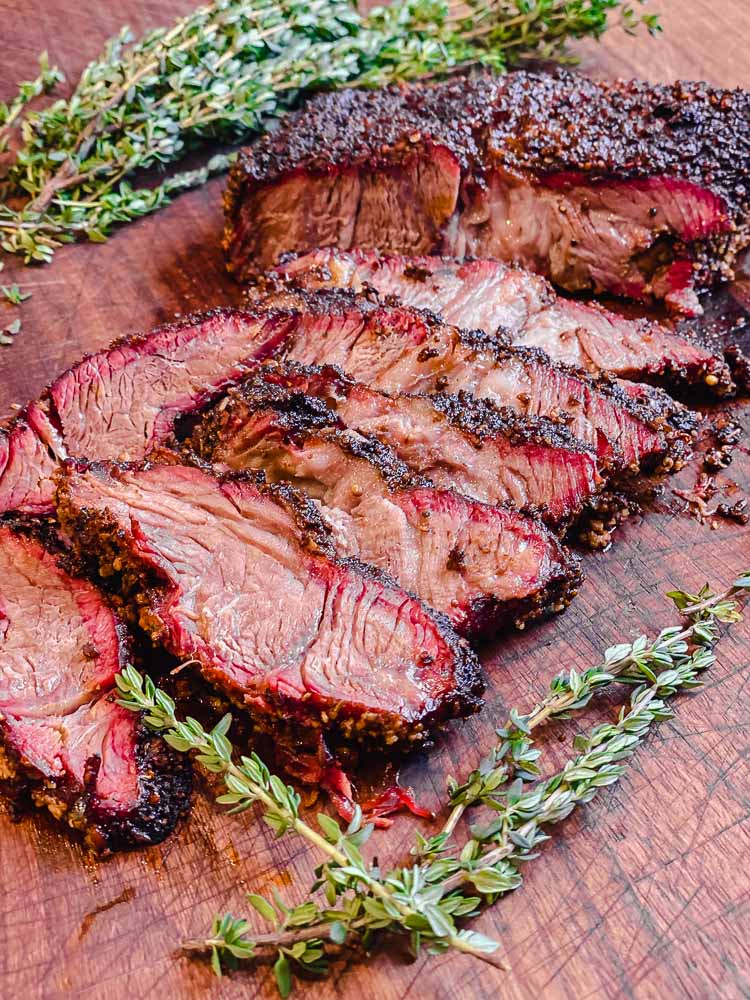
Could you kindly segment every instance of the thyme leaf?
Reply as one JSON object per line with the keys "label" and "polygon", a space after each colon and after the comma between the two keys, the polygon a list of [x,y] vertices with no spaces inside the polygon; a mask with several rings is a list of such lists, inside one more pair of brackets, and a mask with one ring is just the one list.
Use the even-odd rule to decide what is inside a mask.
{"label": "thyme leaf", "polygon": [[58,68],[50,66],[48,54],[45,50],[39,57],[39,74],[34,80],[22,82],[18,86],[18,93],[11,103],[0,102],[0,152],[5,152],[8,147],[10,128],[22,114],[28,103],[38,96],[49,92],[59,83],[64,81],[64,76]]}
{"label": "thyme leaf", "polygon": [[31,298],[32,292],[24,291],[15,283],[8,286],[0,286],[0,292],[8,302],[14,305],[19,305],[23,302]]}
{"label": "thyme leaf", "polygon": [[16,335],[20,332],[22,325],[21,317],[17,317],[0,328],[0,346],[8,346],[12,344]]}

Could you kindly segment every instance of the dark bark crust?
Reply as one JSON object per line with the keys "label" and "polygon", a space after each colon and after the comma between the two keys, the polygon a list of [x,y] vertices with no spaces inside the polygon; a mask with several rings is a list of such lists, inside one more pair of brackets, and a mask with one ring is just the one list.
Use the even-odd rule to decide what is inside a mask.
{"label": "dark bark crust", "polygon": [[505,167],[539,175],[579,171],[592,181],[667,176],[684,179],[719,193],[730,211],[747,213],[750,194],[745,166],[750,158],[750,94],[746,91],[715,88],[703,82],[678,81],[668,86],[637,80],[597,81],[561,69],[552,73],[518,71],[497,78],[484,73],[467,80],[462,76],[434,85],[402,85],[379,90],[348,89],[312,98],[301,111],[285,119],[280,128],[241,152],[233,171],[228,206],[231,215],[238,188],[247,180],[266,185],[296,170],[319,171],[364,163],[374,167],[398,162],[423,141],[447,148],[464,167],[482,165],[490,138]]}
{"label": "dark bark crust", "polygon": [[[409,468],[389,446],[372,437],[348,434],[335,426],[337,419],[334,412],[326,409],[323,401],[291,391],[284,392],[280,386],[269,386],[267,393],[260,377],[255,388],[243,393],[240,409],[247,415],[273,410],[274,418],[268,430],[300,446],[309,441],[331,442],[342,451],[366,462],[375,470],[390,493],[422,489],[434,489],[432,481]],[[510,623],[522,628],[527,622],[563,610],[576,594],[583,578],[580,563],[571,553],[561,547],[556,572],[531,595],[500,602],[489,594],[475,598],[467,610],[464,634],[475,637],[489,634]],[[242,418],[237,419],[231,403],[206,416],[205,424],[199,424],[186,451],[188,459],[197,453],[203,459],[221,464],[222,449],[228,444],[230,448],[234,427],[241,432]],[[549,537],[547,528],[538,520],[535,525],[542,536]],[[520,517],[535,517],[539,511],[514,512]],[[498,506],[513,512],[513,506],[507,503]],[[312,419],[307,419],[306,406],[313,413]],[[491,434],[490,429],[485,425],[485,434]],[[487,506],[475,501],[478,507]]]}
{"label": "dark bark crust", "polygon": [[[750,239],[750,96],[747,91],[717,89],[697,81],[655,86],[639,80],[603,82],[558,69],[555,73],[517,72],[498,77],[481,74],[429,85],[411,84],[376,90],[345,90],[317,96],[283,122],[280,128],[241,152],[231,172],[225,196],[226,223],[224,241],[230,271],[246,277],[255,269],[247,248],[235,231],[244,201],[290,178],[325,178],[359,171],[384,175],[413,170],[415,163],[430,164],[439,150],[458,166],[464,196],[486,189],[489,173],[496,171],[537,184],[587,185],[648,182],[685,183],[717,199],[715,224],[707,234],[686,241],[669,228],[643,254],[644,275],[652,272],[649,255],[689,261],[693,268],[691,287],[708,286],[719,277],[730,277],[734,258]],[[424,235],[431,250],[439,249],[439,241]],[[408,246],[381,246],[381,250],[406,251]],[[289,244],[280,250],[313,249]]]}
{"label": "dark bark crust", "polygon": [[[189,758],[171,750],[162,739],[141,726],[139,730],[136,757],[138,771],[139,801],[133,809],[117,813],[104,809],[90,789],[70,780],[53,781],[42,777],[32,764],[7,744],[0,745],[0,790],[21,811],[31,808],[46,809],[55,820],[78,834],[86,845],[98,854],[103,855],[122,850],[150,846],[160,843],[171,834],[177,824],[190,810],[193,785],[193,771]],[[92,758],[88,778],[94,783],[99,759]]]}

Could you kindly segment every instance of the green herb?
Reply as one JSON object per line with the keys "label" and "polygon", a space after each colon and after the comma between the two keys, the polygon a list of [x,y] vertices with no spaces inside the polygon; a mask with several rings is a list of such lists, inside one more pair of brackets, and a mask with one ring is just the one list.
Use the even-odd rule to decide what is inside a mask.
{"label": "green herb", "polygon": [[16,283],[9,286],[0,286],[0,292],[12,305],[19,305],[30,298],[33,293],[23,291]]}
{"label": "green herb", "polygon": [[[664,629],[653,643],[641,636],[632,643],[607,649],[601,666],[556,676],[543,700],[530,713],[511,712],[508,723],[498,731],[499,742],[462,784],[449,781],[450,816],[440,832],[427,838],[418,833],[410,864],[386,873],[366,862],[360,850],[373,831],[358,811],[345,831],[332,817],[319,813],[315,828],[299,817],[299,797],[254,754],[236,759],[227,735],[231,719],[227,715],[209,732],[193,719],[177,720],[173,700],[130,666],[116,679],[122,705],[144,713],[144,721],[178,751],[194,753],[199,764],[222,776],[226,790],[217,799],[239,813],[257,804],[276,836],[296,832],[316,848],[322,859],[305,903],[289,909],[277,894],[273,901],[252,893],[247,901],[269,926],[268,934],[251,933],[247,920],[228,914],[216,918],[208,937],[184,942],[185,951],[210,954],[215,973],[270,952],[276,954],[275,974],[280,994],[289,995],[293,971],[325,975],[329,953],[358,946],[366,952],[385,935],[406,936],[415,955],[424,949],[433,954],[458,949],[503,967],[495,956],[500,944],[459,925],[521,884],[520,864],[532,859],[549,836],[547,830],[622,776],[625,762],[642,743],[653,724],[672,716],[668,699],[699,686],[699,675],[713,664],[719,624],[739,621],[737,597],[750,589],[750,574],[745,574],[722,594],[673,592],[669,595],[686,624]],[[563,717],[586,706],[596,691],[615,682],[634,685],[634,692],[615,722],[600,725],[574,741],[576,755],[550,778],[539,778],[539,751],[532,746],[531,731],[551,717]],[[471,826],[463,844],[454,844],[455,829],[466,808],[484,807],[485,821]]]}
{"label": "green herb", "polygon": [[36,97],[53,89],[57,83],[64,81],[64,77],[57,67],[50,67],[46,50],[39,57],[39,75],[33,80],[19,83],[17,96],[9,105],[0,101],[0,152],[5,152],[8,147],[10,128],[23,112],[27,104]]}
{"label": "green herb", "polygon": [[[71,97],[28,115],[21,122],[21,145],[7,171],[0,198],[0,243],[5,251],[21,255],[25,262],[49,262],[56,248],[79,237],[103,241],[116,224],[126,223],[157,210],[177,192],[203,183],[211,174],[226,168],[226,158],[214,158],[202,169],[179,174],[153,187],[133,186],[129,180],[137,171],[173,163],[206,142],[237,143],[260,131],[295,104],[304,92],[356,84],[376,87],[395,80],[442,75],[477,63],[500,71],[525,56],[564,58],[569,40],[602,35],[613,11],[630,32],[641,24],[654,34],[659,28],[657,19],[617,0],[427,0],[401,0],[362,17],[348,0],[217,0],[164,28],[160,28],[135,41],[125,28],[84,71]],[[40,78],[22,86],[19,98],[3,111],[6,125],[18,118],[28,99],[51,86],[60,76],[43,61]]]}
{"label": "green herb", "polygon": [[[293,831],[312,844],[325,859],[318,871],[318,886],[325,886],[327,899],[332,903],[341,895],[351,891],[355,900],[362,902],[363,910],[360,915],[367,925],[399,927],[408,932],[415,923],[421,928],[424,918],[420,915],[433,905],[434,888],[410,877],[383,879],[364,862],[360,849],[374,831],[372,825],[362,825],[361,811],[357,809],[354,818],[345,831],[330,817],[322,813],[317,816],[317,830],[299,816],[300,799],[296,791],[270,772],[258,755],[241,756],[238,763],[233,758],[233,747],[226,735],[232,715],[226,714],[210,732],[194,719],[177,720],[173,700],[130,665],[118,677],[119,703],[130,710],[143,711],[145,724],[155,730],[164,732],[165,741],[177,751],[194,753],[196,761],[210,772],[222,774],[226,790],[216,800],[231,807],[230,812],[242,812],[256,804],[261,805],[263,818],[277,837]],[[428,936],[443,939],[448,946],[485,958],[484,952],[474,947],[463,932],[456,932],[451,921],[440,917],[436,908],[434,923],[428,920],[424,930]]]}
{"label": "green herb", "polygon": [[[8,286],[0,285],[0,294],[12,305],[17,306],[32,297],[32,292],[21,289],[16,283]],[[22,322],[20,317],[15,318],[0,328],[0,346],[8,346],[12,344],[15,336],[20,332]],[[0,260],[0,271],[4,270],[4,264]]]}
{"label": "green herb", "polygon": [[[685,628],[675,627],[663,630],[653,643],[643,634],[630,644],[623,644],[606,649],[602,663],[580,673],[574,669],[556,676],[551,683],[547,696],[527,715],[522,716],[513,710],[504,728],[496,730],[501,741],[461,785],[449,778],[449,791],[453,809],[443,829],[451,834],[467,807],[490,800],[500,775],[534,779],[539,773],[537,761],[540,753],[533,748],[530,733],[551,718],[568,718],[570,712],[584,708],[596,692],[616,680],[624,684],[664,683],[664,672],[675,666],[687,654],[688,642],[697,642],[710,646],[716,641],[716,622],[731,623],[740,620],[733,595],[747,585],[740,579],[725,595],[713,595],[706,586],[697,596],[675,591],[668,594],[681,612],[690,618],[691,624]],[[685,689],[690,686],[687,680],[680,685]]]}

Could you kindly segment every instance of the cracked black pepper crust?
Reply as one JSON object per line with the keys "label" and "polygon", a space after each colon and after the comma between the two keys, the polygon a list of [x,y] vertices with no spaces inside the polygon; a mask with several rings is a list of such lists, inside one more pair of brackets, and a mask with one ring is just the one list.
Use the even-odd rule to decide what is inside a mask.
{"label": "cracked black pepper crust", "polygon": [[544,417],[530,416],[520,416],[514,409],[499,406],[489,399],[478,398],[462,390],[456,393],[437,393],[433,395],[419,394],[418,398],[425,399],[455,426],[471,437],[478,443],[500,437],[508,439],[512,444],[540,444],[573,452],[591,454],[591,449],[571,432],[564,423]]}
{"label": "cracked black pepper crust", "polygon": [[[294,362],[268,362],[256,373],[232,389],[222,401],[207,412],[194,429],[192,438],[184,446],[187,456],[197,454],[203,460],[221,463],[233,449],[233,441],[251,416],[266,411],[274,412],[273,432],[280,432],[296,441],[331,439],[350,454],[365,459],[377,469],[390,491],[433,486],[432,481],[418,474],[399,459],[390,446],[370,435],[346,433],[336,412],[336,402],[363,388],[387,400],[395,397],[350,379],[336,366],[307,366]],[[573,453],[592,455],[590,448],[572,434],[564,422],[533,416],[521,416],[515,411],[462,391],[454,394],[401,394],[401,399],[414,399],[433,412],[436,420],[445,419],[478,449],[491,440],[507,440],[513,445],[540,445]],[[556,526],[560,530],[589,517],[589,502]],[[529,517],[546,519],[546,508],[527,504],[520,511]],[[514,504],[507,502],[496,506],[514,508]]]}
{"label": "cracked black pepper crust", "polygon": [[371,436],[360,434],[353,435],[340,428],[337,416],[324,400],[265,380],[262,371],[246,381],[238,392],[233,393],[206,414],[195,428],[186,453],[190,457],[190,448],[209,462],[221,463],[224,442],[230,443],[250,415],[270,411],[274,413],[273,424],[268,433],[281,433],[286,440],[301,443],[330,443],[351,457],[368,463],[379,475],[389,491],[431,486],[430,481],[411,470],[396,454],[390,446]]}
{"label": "cracked black pepper crust", "polygon": [[158,736],[148,732],[144,726],[140,726],[136,754],[140,795],[137,807],[130,812],[119,815],[101,811],[94,800],[90,810],[92,825],[87,834],[87,841],[101,851],[110,851],[159,843],[171,833],[179,819],[189,812],[192,797],[193,777],[192,765],[189,759],[173,750]]}
{"label": "cracked black pepper crust", "polygon": [[589,373],[568,364],[551,359],[542,349],[536,347],[506,346],[481,331],[456,330],[463,345],[478,353],[489,353],[500,364],[504,362],[519,363],[525,368],[556,373],[579,383],[582,398],[589,394],[600,394],[631,416],[663,434],[665,455],[681,459],[685,457],[696,434],[701,420],[700,416],[672,398],[664,389],[648,384],[639,384],[639,394],[635,395],[627,389],[629,384],[607,373]]}
{"label": "cracked black pepper crust", "polygon": [[[335,402],[330,407],[326,400],[308,393],[329,391],[331,399],[348,395],[360,384],[350,379],[336,366],[306,366],[291,362],[276,362],[267,365],[232,389],[218,405],[208,411],[196,428],[193,441],[200,454],[210,457],[222,440],[247,414],[267,408],[275,410],[280,425],[290,433],[307,434],[313,430],[336,426],[339,422],[335,412]],[[501,407],[487,399],[480,399],[465,391],[456,393],[408,394],[432,406],[455,426],[479,443],[495,437],[503,437],[515,444],[534,443],[581,453],[590,452],[590,448],[573,434],[563,422],[535,416],[521,416],[509,407]],[[294,388],[294,381],[299,378],[311,380],[309,391]],[[353,441],[344,438],[340,443],[356,454]],[[383,456],[362,453],[370,462],[383,461]],[[376,393],[386,399],[391,395],[368,387],[368,391]],[[391,464],[391,473],[396,474],[403,463],[398,468]]]}
{"label": "cracked black pepper crust", "polygon": [[[256,283],[256,294],[251,298],[248,308],[260,315],[271,312],[286,313],[302,313],[318,316],[336,315],[343,316],[355,311],[365,315],[373,313],[382,308],[391,308],[413,314],[426,322],[441,323],[440,316],[428,310],[404,306],[398,303],[390,305],[373,293],[367,294],[350,289],[337,287],[309,288],[277,279],[273,276],[266,275]],[[252,295],[252,289],[247,292]]]}
{"label": "cracked black pepper crust", "polygon": [[[445,324],[440,315],[428,309],[402,305],[379,297],[373,292],[365,293],[343,288],[308,288],[270,281],[261,284],[262,294],[252,304],[253,313],[280,316],[298,314],[344,317],[357,312],[372,323],[381,323],[387,333],[389,321],[398,322],[396,329],[410,320],[439,336],[447,331],[471,351],[489,353],[499,360],[517,359],[524,364],[535,364],[568,376],[596,391],[603,392],[634,415],[646,419],[655,419],[658,410],[665,419],[670,412],[686,410],[664,391],[655,386],[644,386],[640,398],[636,398],[624,389],[621,381],[608,373],[592,374],[560,361],[552,360],[541,348],[512,345],[496,334],[479,329],[462,329]],[[306,371],[335,370],[335,366],[309,366]]]}
{"label": "cracked black pepper crust", "polygon": [[[289,377],[308,375],[322,392],[330,389],[331,395],[342,394],[347,387],[352,390],[361,384],[347,379],[335,366],[304,366],[291,363],[270,365],[232,390],[222,402],[206,413],[195,429],[185,454],[197,454],[203,459],[221,464],[235,437],[252,415],[270,411],[274,412],[274,422],[268,433],[279,433],[294,443],[330,442],[354,458],[366,461],[378,474],[390,492],[433,487],[431,480],[409,468],[388,444],[370,435],[342,430],[336,413],[323,398],[312,396],[283,384],[285,370]],[[541,444],[581,454],[591,454],[590,449],[570,432],[565,424],[540,417],[521,417],[512,409],[499,407],[489,400],[482,400],[462,391],[455,394],[415,394],[412,398],[420,400],[446,419],[477,446],[496,438],[508,439],[512,444]],[[538,508],[528,507],[523,512],[536,518],[544,512]],[[509,502],[497,506],[515,509]],[[275,381],[266,381],[269,373]]]}
{"label": "cracked black pepper crust", "polygon": [[[137,732],[136,760],[139,794],[138,802],[132,809],[122,812],[113,811],[101,803],[94,792],[67,776],[57,779],[44,778],[35,767],[8,743],[0,743],[0,788],[21,812],[30,805],[48,810],[54,819],[78,833],[86,845],[102,856],[115,851],[158,844],[172,832],[179,820],[190,811],[193,783],[193,770],[189,759],[169,748],[163,740],[139,724]],[[98,761],[93,757],[89,764],[90,784],[95,783]]]}
{"label": "cracked black pepper crust", "polygon": [[390,492],[432,486],[430,480],[410,469],[396,454],[390,446],[372,436],[357,434],[355,435],[336,429],[307,434],[312,440],[316,437],[323,441],[331,441],[338,447],[353,458],[367,462],[369,466],[376,470]]}
{"label": "cracked black pepper crust", "polygon": [[582,172],[591,179],[630,179],[660,175],[687,180],[720,194],[733,217],[750,212],[750,92],[714,88],[703,82],[680,82],[660,86],[637,80],[597,81],[561,69],[552,73],[518,71],[497,78],[487,74],[456,78],[434,85],[402,85],[380,90],[345,90],[312,98],[299,112],[284,119],[279,129],[242,151],[232,171],[226,204],[231,217],[244,182],[269,184],[296,170],[326,171],[362,163],[377,167],[402,160],[409,150],[424,144],[446,147],[463,167],[478,171],[494,162],[535,176],[559,172]]}

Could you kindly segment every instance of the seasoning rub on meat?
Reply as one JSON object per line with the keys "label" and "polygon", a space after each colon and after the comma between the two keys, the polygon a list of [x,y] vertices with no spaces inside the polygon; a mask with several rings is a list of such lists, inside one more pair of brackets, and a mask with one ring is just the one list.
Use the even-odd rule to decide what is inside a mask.
{"label": "seasoning rub on meat", "polygon": [[547,612],[565,608],[581,579],[579,563],[544,525],[507,504],[502,506],[477,502],[449,487],[438,488],[424,476],[415,475],[387,444],[375,437],[337,426],[338,416],[330,410],[326,419],[317,399],[264,382],[262,370],[254,387],[245,384],[230,401],[224,401],[194,430],[193,443],[202,457],[228,470],[258,469],[274,481],[291,483],[315,500],[332,531],[338,555],[355,556],[382,569],[448,617],[458,632],[472,638],[493,633],[509,621],[520,625]]}
{"label": "seasoning rub on meat", "polygon": [[607,373],[623,378],[681,388],[698,386],[722,397],[735,390],[728,365],[712,347],[679,334],[653,320],[627,318],[594,302],[585,302],[557,295],[543,277],[530,271],[495,260],[461,260],[436,256],[387,255],[365,250],[342,251],[329,248],[287,258],[274,274],[309,288],[330,287],[348,288],[358,292],[372,289],[382,297],[395,296],[401,303],[437,312],[448,323],[466,329],[481,329],[507,343],[543,349],[553,360],[577,366],[594,373]]}
{"label": "seasoning rub on meat", "polygon": [[571,72],[518,72],[499,76],[486,75],[377,90],[343,90],[317,96],[240,155],[232,171],[226,202],[225,246],[229,268],[241,278],[276,264],[283,253],[324,247],[377,249],[392,253],[492,257],[540,272],[568,291],[606,292],[641,300],[663,300],[678,313],[699,311],[698,291],[730,275],[737,255],[750,241],[750,97],[747,92],[720,90],[699,82],[655,85],[640,81],[595,81]]}

